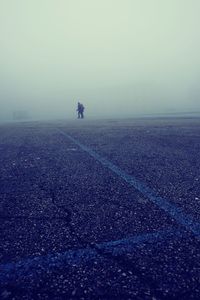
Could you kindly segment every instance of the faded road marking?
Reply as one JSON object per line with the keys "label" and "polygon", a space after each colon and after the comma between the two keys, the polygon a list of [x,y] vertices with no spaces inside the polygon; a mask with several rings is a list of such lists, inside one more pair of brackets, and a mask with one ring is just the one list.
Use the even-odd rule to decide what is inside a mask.
{"label": "faded road marking", "polygon": [[88,262],[94,260],[105,259],[107,253],[108,254],[114,256],[114,257],[128,253],[130,253],[139,245],[146,243],[153,243],[172,238],[179,237],[183,236],[183,232],[177,230],[169,229],[167,230],[144,234],[131,237],[124,239],[114,241],[99,243],[101,244],[88,245],[88,247],[83,249],[69,250],[62,253],[57,253],[49,254],[45,256],[40,256],[28,258],[23,259],[17,262],[6,263],[0,265],[0,283],[3,284],[14,281],[19,281],[25,277],[30,277],[32,278],[44,272],[50,272],[56,269],[60,269],[69,266],[77,266]]}
{"label": "faded road marking", "polygon": [[84,145],[74,138],[69,135],[63,131],[58,129],[58,133],[59,132],[77,145],[83,150],[98,161],[104,166],[108,168],[123,179],[149,199],[152,202],[162,209],[178,222],[180,225],[184,226],[187,230],[191,231],[195,236],[200,237],[200,223],[196,222],[191,216],[187,214],[180,208],[171,202],[157,195],[156,191],[155,191],[149,187],[144,183],[138,180],[133,176],[130,175],[117,166],[107,159],[103,157],[88,147]]}

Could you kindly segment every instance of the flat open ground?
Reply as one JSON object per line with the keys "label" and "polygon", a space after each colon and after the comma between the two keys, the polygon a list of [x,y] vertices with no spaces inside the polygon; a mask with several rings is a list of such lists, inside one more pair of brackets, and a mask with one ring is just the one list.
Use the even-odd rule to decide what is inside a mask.
{"label": "flat open ground", "polygon": [[196,118],[161,119],[109,120],[94,121],[80,120],[61,122],[36,122],[0,125],[0,221],[1,226],[0,249],[0,299],[7,299],[164,299],[200,299],[200,119]]}

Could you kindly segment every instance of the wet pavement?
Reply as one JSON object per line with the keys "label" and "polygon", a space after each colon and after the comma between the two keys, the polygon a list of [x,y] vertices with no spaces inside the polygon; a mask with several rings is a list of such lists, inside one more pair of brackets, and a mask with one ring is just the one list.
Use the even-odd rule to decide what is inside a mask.
{"label": "wet pavement", "polygon": [[32,122],[0,125],[0,222],[1,226],[0,239],[0,299],[186,299],[200,299],[200,168],[200,120],[196,118],[178,118],[152,119],[106,120],[91,121],[83,120],[60,122]]}

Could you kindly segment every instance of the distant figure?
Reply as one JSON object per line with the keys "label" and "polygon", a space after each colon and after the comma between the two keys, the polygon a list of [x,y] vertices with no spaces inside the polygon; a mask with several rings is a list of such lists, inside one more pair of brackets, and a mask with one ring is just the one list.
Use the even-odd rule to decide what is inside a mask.
{"label": "distant figure", "polygon": [[83,103],[82,105],[79,101],[77,107],[78,116],[79,120],[80,118],[83,119],[84,117],[84,109],[85,109],[83,105]]}

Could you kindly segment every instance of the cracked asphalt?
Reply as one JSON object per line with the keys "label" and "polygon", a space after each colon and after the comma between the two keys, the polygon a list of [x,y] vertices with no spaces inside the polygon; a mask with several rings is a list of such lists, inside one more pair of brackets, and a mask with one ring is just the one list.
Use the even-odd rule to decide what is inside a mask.
{"label": "cracked asphalt", "polygon": [[[146,118],[144,119],[110,120],[83,120],[48,122],[33,122],[6,124],[0,126],[0,258],[0,299],[142,299],[200,299],[200,163],[200,120],[196,118],[166,118],[160,119]],[[158,196],[173,204],[180,217],[179,219],[152,201],[147,193],[143,193],[112,171],[116,167],[136,179],[155,191]],[[196,234],[190,230],[190,226],[184,226],[178,219],[184,220],[188,215],[192,224],[196,229]],[[105,164],[91,156],[90,150],[107,160]],[[71,136],[77,143],[67,137]],[[180,209],[184,214],[179,213]]]}

